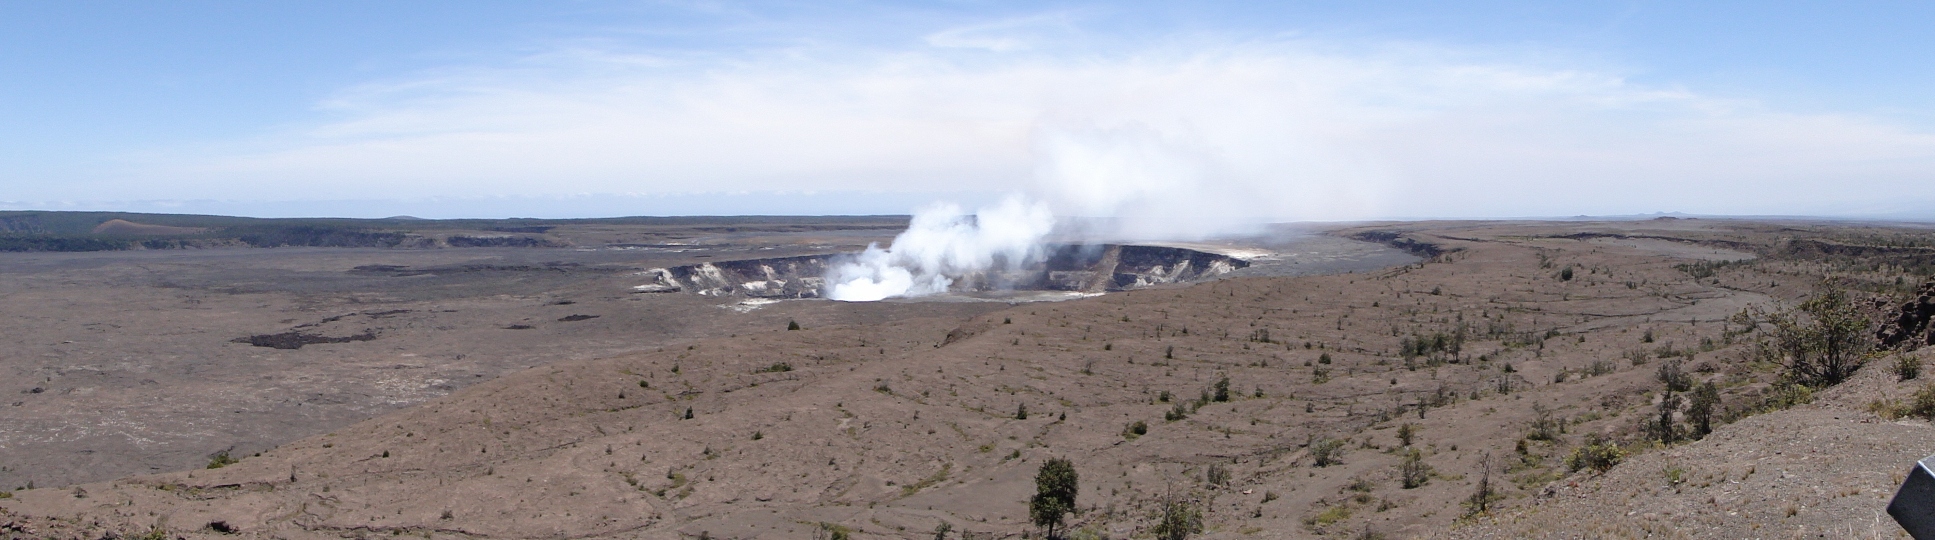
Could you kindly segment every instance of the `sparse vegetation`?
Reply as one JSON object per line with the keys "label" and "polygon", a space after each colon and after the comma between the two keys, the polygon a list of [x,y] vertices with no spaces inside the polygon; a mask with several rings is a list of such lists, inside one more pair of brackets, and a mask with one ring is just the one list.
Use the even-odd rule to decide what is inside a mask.
{"label": "sparse vegetation", "polygon": [[1526,438],[1533,440],[1546,441],[1556,441],[1564,428],[1564,421],[1553,417],[1552,411],[1539,404],[1534,403],[1533,407],[1534,417]]}
{"label": "sparse vegetation", "polygon": [[1169,497],[1162,503],[1160,517],[1151,531],[1157,540],[1187,540],[1190,535],[1202,532],[1204,524],[1201,511],[1189,501],[1175,497]]}
{"label": "sparse vegetation", "polygon": [[1870,321],[1858,306],[1848,298],[1845,290],[1836,284],[1824,284],[1819,292],[1796,308],[1763,314],[1761,318],[1772,328],[1767,338],[1757,347],[1762,360],[1785,366],[1785,376],[1794,383],[1816,389],[1839,384],[1863,364],[1875,345]]}
{"label": "sparse vegetation", "polygon": [[1894,365],[1894,372],[1897,376],[1898,381],[1906,381],[1916,379],[1919,375],[1920,370],[1922,366],[1922,362],[1919,357],[1905,354],[1896,355],[1896,361]]}
{"label": "sparse vegetation", "polygon": [[852,532],[850,528],[840,525],[821,521],[815,529],[813,535],[813,540],[850,540]]}
{"label": "sparse vegetation", "polygon": [[1567,461],[1568,466],[1573,472],[1589,469],[1602,474],[1615,466],[1624,459],[1626,453],[1616,444],[1595,435],[1588,438],[1587,444],[1575,449]]}
{"label": "sparse vegetation", "polygon": [[1489,511],[1493,502],[1497,500],[1499,496],[1495,491],[1490,482],[1491,466],[1490,454],[1486,454],[1481,460],[1480,471],[1480,477],[1473,492],[1464,502],[1468,516],[1485,514]]}
{"label": "sparse vegetation", "polygon": [[1165,412],[1165,421],[1174,422],[1188,418],[1189,410],[1186,404],[1178,402],[1170,410]]}
{"label": "sparse vegetation", "polygon": [[789,372],[793,370],[793,366],[789,363],[781,361],[783,362],[777,362],[767,367],[760,369],[759,372],[768,373],[776,373]]}
{"label": "sparse vegetation", "polygon": [[1915,417],[1930,421],[1935,423],[1935,381],[1920,388],[1909,398],[1909,402],[1904,405],[1894,401],[1876,401],[1869,404],[1869,410],[1884,418],[1895,419],[1906,417]]}
{"label": "sparse vegetation", "polygon": [[[214,455],[206,465],[205,469],[217,469],[240,462],[239,459],[233,458],[226,449]],[[387,451],[383,457],[388,457]]]}
{"label": "sparse vegetation", "polygon": [[1308,450],[1312,461],[1312,465],[1316,467],[1327,467],[1339,463],[1343,452],[1344,442],[1340,440],[1327,438],[1320,438],[1308,443]]}
{"label": "sparse vegetation", "polygon": [[1212,463],[1206,470],[1204,478],[1206,484],[1212,487],[1220,487],[1227,486],[1231,478],[1228,468],[1219,463]]}
{"label": "sparse vegetation", "polygon": [[1692,388],[1692,377],[1682,369],[1682,360],[1673,359],[1661,362],[1656,375],[1656,379],[1663,384],[1668,392],[1686,392]]}
{"label": "sparse vegetation", "polygon": [[1429,466],[1424,463],[1422,454],[1418,449],[1412,448],[1405,451],[1403,459],[1399,465],[1399,476],[1403,489],[1413,489],[1423,486],[1428,482],[1431,470]]}

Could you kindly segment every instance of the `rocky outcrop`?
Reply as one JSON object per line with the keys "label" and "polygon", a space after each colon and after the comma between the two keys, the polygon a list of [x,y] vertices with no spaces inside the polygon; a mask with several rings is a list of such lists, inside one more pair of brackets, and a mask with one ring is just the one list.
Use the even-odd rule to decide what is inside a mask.
{"label": "rocky outcrop", "polygon": [[1891,319],[1884,319],[1882,327],[1877,334],[1877,338],[1887,347],[1900,347],[1912,349],[1935,344],[1935,328],[1931,324],[1931,318],[1935,318],[1935,279],[1931,279],[1920,287],[1915,297],[1890,313]]}
{"label": "rocky outcrop", "polygon": [[1454,249],[1449,250],[1438,244],[1419,240],[1406,236],[1404,232],[1392,231],[1375,230],[1358,233],[1349,237],[1362,241],[1385,244],[1405,251],[1421,257],[1434,258]]}

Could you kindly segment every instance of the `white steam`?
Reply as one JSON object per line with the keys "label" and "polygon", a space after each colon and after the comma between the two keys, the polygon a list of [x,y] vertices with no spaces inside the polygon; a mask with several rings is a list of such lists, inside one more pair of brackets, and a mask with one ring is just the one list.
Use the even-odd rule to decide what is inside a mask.
{"label": "white steam", "polygon": [[908,229],[896,237],[888,249],[871,245],[852,261],[836,265],[828,271],[826,298],[842,301],[874,301],[888,298],[922,296],[945,292],[959,278],[1000,268],[1015,269],[1042,256],[1042,241],[1055,225],[1054,215],[1045,204],[1012,195],[994,206],[982,208],[968,216],[958,205],[946,203],[928,207],[914,214]]}

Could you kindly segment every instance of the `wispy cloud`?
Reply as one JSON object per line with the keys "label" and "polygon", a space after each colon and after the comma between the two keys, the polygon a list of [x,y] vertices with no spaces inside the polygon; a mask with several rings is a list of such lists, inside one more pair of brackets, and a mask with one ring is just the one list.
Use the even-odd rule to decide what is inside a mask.
{"label": "wispy cloud", "polygon": [[810,191],[1021,191],[1049,200],[1061,213],[1124,216],[1161,228],[1214,228],[1251,220],[1325,220],[1399,216],[1515,216],[1677,211],[1720,213],[1817,213],[1935,197],[1935,135],[1881,119],[1839,114],[1801,114],[1681,88],[1636,85],[1617,74],[1413,44],[1342,43],[1303,38],[1236,39],[1194,34],[1132,47],[1084,47],[1079,26],[1064,16],[1048,15],[940,30],[902,48],[819,43],[734,52],[671,52],[576,44],[489,65],[453,67],[346,88],[317,107],[329,120],[278,135],[149,157],[120,189],[129,198],[341,198]]}

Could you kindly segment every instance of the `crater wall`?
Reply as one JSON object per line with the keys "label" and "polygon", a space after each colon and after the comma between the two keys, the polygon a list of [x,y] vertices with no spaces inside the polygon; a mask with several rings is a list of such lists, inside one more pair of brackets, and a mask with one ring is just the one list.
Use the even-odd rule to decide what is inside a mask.
{"label": "crater wall", "polygon": [[[1211,278],[1249,266],[1249,262],[1222,254],[1177,247],[1113,244],[1052,245],[1040,260],[1013,270],[1001,269],[956,277],[950,290],[964,293],[1015,290],[1040,290],[1094,292],[1118,291]],[[633,287],[638,293],[685,293],[712,296],[742,296],[758,298],[814,298],[822,296],[828,270],[852,257],[852,253],[710,262],[645,271],[646,283]]]}

